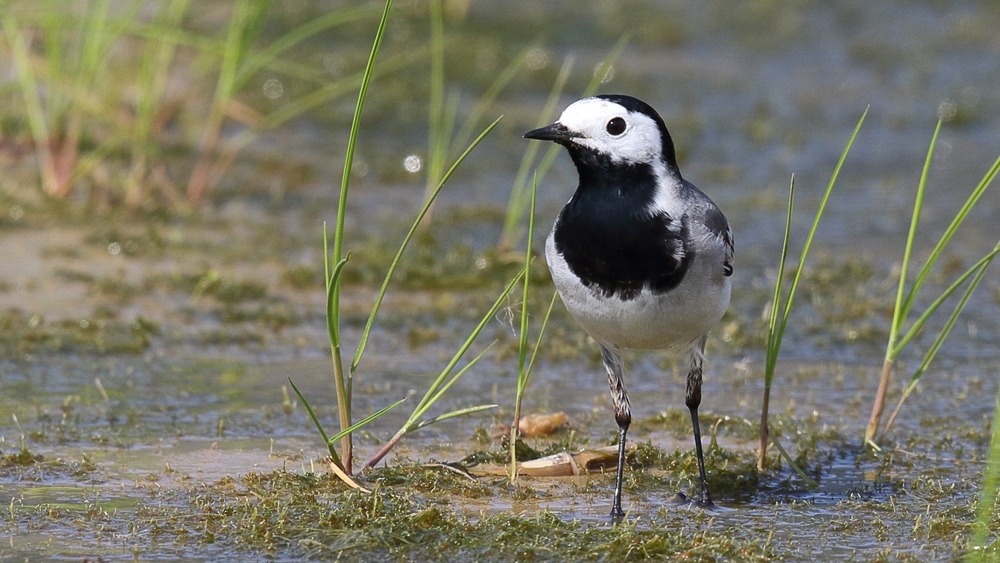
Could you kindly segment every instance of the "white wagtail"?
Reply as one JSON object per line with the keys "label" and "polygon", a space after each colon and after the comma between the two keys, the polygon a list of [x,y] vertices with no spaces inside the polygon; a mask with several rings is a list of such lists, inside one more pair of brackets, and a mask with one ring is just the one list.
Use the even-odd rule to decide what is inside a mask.
{"label": "white wagtail", "polygon": [[708,331],[720,320],[729,304],[734,254],[733,234],[725,216],[707,196],[680,175],[672,139],[661,117],[646,103],[625,95],[600,95],[571,103],[554,124],[525,133],[524,138],[554,141],[567,149],[579,173],[579,186],[557,218],[546,243],[546,255],[553,281],[569,313],[600,346],[608,376],[616,421],[620,429],[617,473],[611,519],[622,520],[621,495],[627,431],[631,421],[630,403],[623,380],[625,370],[620,351],[627,349],[666,349],[691,353],[686,388],[686,403],[691,415],[700,475],[699,506],[712,506],[706,479],[698,416],[701,393],[704,350]]}

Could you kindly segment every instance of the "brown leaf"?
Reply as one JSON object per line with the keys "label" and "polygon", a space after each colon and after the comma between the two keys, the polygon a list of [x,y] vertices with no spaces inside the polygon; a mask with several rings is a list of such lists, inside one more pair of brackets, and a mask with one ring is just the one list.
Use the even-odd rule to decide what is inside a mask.
{"label": "brown leaf", "polygon": [[521,418],[518,425],[518,429],[520,434],[527,437],[548,435],[565,426],[568,422],[568,416],[563,412],[546,414],[530,414]]}

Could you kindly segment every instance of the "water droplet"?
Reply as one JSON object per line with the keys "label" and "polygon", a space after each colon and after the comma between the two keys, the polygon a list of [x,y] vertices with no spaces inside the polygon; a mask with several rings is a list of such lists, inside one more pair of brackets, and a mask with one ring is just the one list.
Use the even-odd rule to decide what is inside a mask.
{"label": "water droplet", "polygon": [[354,176],[363,178],[363,177],[367,176],[369,170],[368,166],[365,162],[360,160],[356,160],[353,164],[351,171]]}
{"label": "water droplet", "polygon": [[322,66],[325,72],[331,75],[336,76],[340,75],[343,71],[346,65],[344,57],[339,54],[326,54],[322,60]]}
{"label": "water droplet", "polygon": [[9,210],[9,215],[12,219],[16,221],[22,218],[24,213],[23,208],[17,205],[13,205]]}
{"label": "water droplet", "polygon": [[542,48],[534,48],[526,55],[526,63],[529,68],[533,70],[538,70],[543,68],[549,64],[550,58],[549,52]]}
{"label": "water droplet", "polygon": [[283,85],[278,79],[272,78],[265,81],[263,85],[263,92],[264,96],[271,100],[275,100],[283,95]]}
{"label": "water droplet", "polygon": [[938,111],[938,118],[946,122],[954,118],[957,113],[957,105],[953,100],[946,98],[939,104]]}
{"label": "water droplet", "polygon": [[[610,82],[614,78],[615,72],[615,68],[613,64],[606,69],[604,76],[600,78],[600,82],[603,84]],[[601,70],[602,64],[599,64],[595,66],[593,74],[596,77]]]}
{"label": "water droplet", "polygon": [[405,170],[410,173],[416,173],[420,171],[422,167],[422,162],[419,156],[415,155],[408,155],[404,160],[403,165]]}
{"label": "water droplet", "polygon": [[115,256],[119,255],[121,252],[121,245],[117,242],[113,242],[109,244],[108,249],[109,253]]}
{"label": "water droplet", "polygon": [[84,319],[80,320],[79,325],[82,329],[86,329],[88,328],[90,324],[88,320],[87,319]]}

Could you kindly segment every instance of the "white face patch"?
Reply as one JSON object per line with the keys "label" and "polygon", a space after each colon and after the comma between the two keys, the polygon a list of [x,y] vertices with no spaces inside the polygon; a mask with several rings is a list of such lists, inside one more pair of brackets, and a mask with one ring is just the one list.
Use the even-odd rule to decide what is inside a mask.
{"label": "white face patch", "polygon": [[[579,136],[572,141],[581,146],[587,147],[609,156],[613,162],[644,163],[655,163],[660,160],[662,149],[661,133],[657,124],[652,118],[643,114],[630,112],[620,105],[600,98],[586,98],[569,105],[557,121]],[[624,120],[624,130],[621,129],[622,123],[616,120]]]}

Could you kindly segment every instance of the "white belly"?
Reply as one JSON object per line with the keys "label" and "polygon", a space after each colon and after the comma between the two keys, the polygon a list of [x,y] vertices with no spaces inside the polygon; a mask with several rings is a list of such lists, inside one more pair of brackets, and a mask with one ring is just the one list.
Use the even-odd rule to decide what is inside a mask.
{"label": "white belly", "polygon": [[645,288],[636,298],[625,301],[615,296],[607,297],[584,286],[555,249],[553,238],[550,234],[546,244],[546,255],[552,278],[563,302],[572,316],[591,337],[603,344],[626,349],[680,349],[688,347],[709,331],[720,320],[728,306],[731,288],[729,277],[721,275],[721,267],[711,261],[716,257],[696,256],[681,284],[669,292],[655,295]]}

